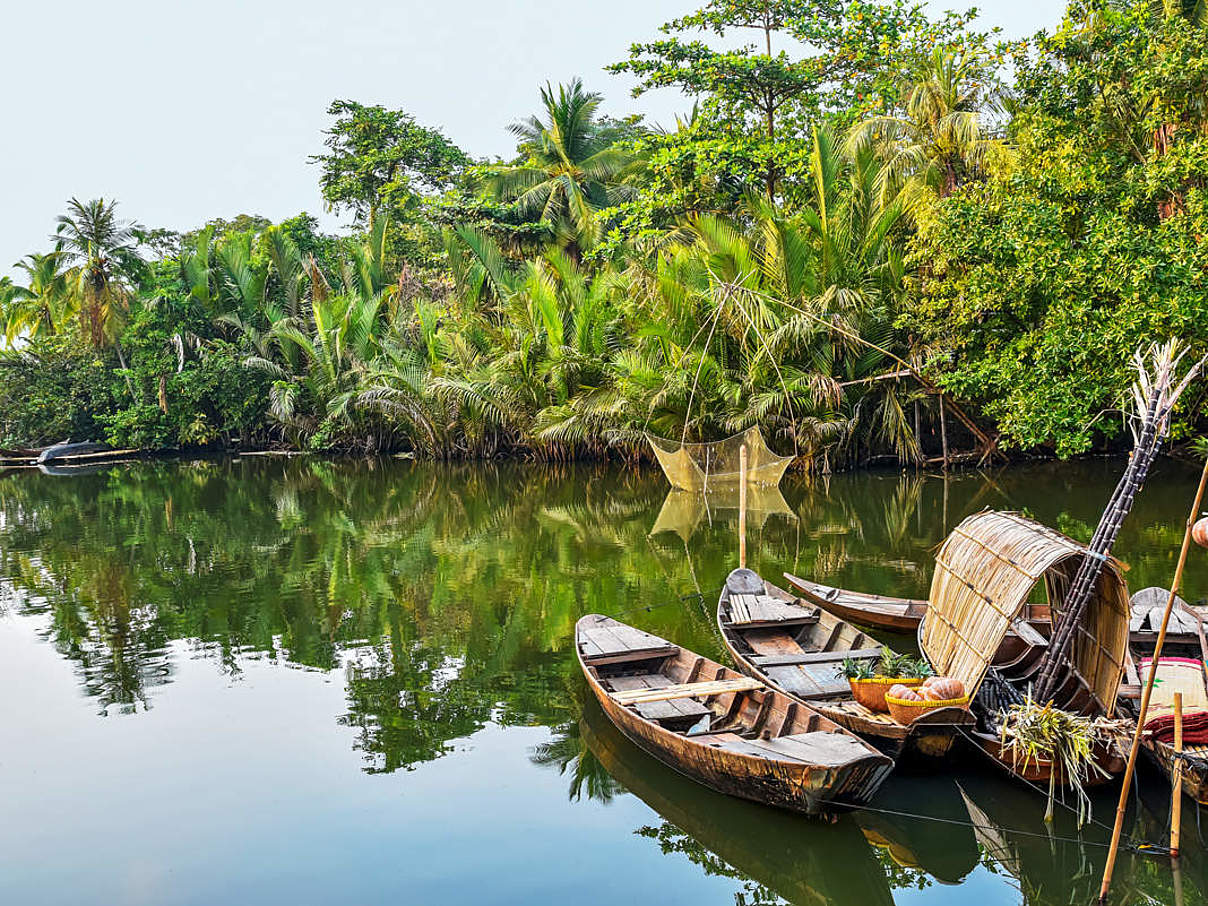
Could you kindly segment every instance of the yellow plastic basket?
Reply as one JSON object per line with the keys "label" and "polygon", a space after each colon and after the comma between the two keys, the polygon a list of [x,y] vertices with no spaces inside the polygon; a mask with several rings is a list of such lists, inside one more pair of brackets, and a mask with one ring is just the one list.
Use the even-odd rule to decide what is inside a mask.
{"label": "yellow plastic basket", "polygon": [[958,698],[943,700],[928,700],[916,701],[900,699],[886,694],[885,699],[890,714],[897,723],[904,725],[908,725],[922,715],[935,710],[952,707],[967,708],[969,703],[968,695]]}

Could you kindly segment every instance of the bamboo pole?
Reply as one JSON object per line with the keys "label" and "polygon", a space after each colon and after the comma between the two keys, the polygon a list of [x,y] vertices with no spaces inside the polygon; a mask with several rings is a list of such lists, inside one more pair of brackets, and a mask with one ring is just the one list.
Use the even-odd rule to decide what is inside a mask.
{"label": "bamboo pole", "polygon": [[1208,459],[1206,459],[1192,507],[1186,523],[1185,532],[1175,573],[1152,657],[1148,678],[1145,682],[1136,726],[1133,736],[1117,809],[1110,847],[1102,881],[1099,902],[1106,904],[1119,846],[1129,794],[1139,752],[1141,737],[1170,617],[1182,580],[1183,572],[1192,538],[1192,528],[1197,518],[1208,482]]}
{"label": "bamboo pole", "polygon": [[1182,702],[1182,692],[1175,692],[1173,696],[1174,702],[1174,745],[1175,759],[1172,774],[1171,837],[1170,849],[1172,858],[1177,858],[1179,854],[1182,796],[1183,715]]}
{"label": "bamboo pole", "polygon": [[941,435],[942,453],[942,470],[947,472],[949,464],[949,453],[944,398],[941,394],[939,400],[939,408]]}
{"label": "bamboo pole", "polygon": [[739,568],[746,568],[746,525],[748,452],[745,442],[740,448],[740,474],[739,503]]}

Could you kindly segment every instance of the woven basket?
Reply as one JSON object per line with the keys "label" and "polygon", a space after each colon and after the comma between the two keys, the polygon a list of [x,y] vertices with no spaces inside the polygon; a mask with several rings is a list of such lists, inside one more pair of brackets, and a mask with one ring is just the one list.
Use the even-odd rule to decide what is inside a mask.
{"label": "woven basket", "polygon": [[901,699],[886,695],[885,700],[891,717],[899,724],[908,725],[920,716],[934,710],[951,707],[958,707],[967,709],[969,702],[969,696],[945,700],[927,700],[915,701]]}
{"label": "woven basket", "polygon": [[925,681],[921,678],[913,679],[878,677],[864,679],[848,679],[855,700],[865,707],[875,712],[884,713],[889,711],[886,699],[886,693],[892,686],[900,684],[915,689]]}

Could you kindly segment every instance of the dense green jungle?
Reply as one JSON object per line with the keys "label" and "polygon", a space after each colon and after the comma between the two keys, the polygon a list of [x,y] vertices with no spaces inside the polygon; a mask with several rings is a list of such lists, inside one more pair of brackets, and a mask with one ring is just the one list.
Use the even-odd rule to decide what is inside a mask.
{"label": "dense green jungle", "polygon": [[[347,226],[331,234],[308,212],[277,223],[244,211],[180,232],[138,222],[114,198],[70,199],[57,219],[47,211],[47,247],[29,252],[0,283],[0,447],[19,451],[69,439],[143,450],[280,449],[409,453],[435,459],[632,460],[646,456],[643,434],[710,441],[758,424],[777,450],[797,452],[803,467],[823,472],[876,463],[1028,455],[1067,457],[1121,446],[1121,409],[1135,350],[1174,335],[1202,353],[1208,337],[1205,291],[1208,32],[1203,4],[1180,0],[1093,0],[1071,3],[1059,27],[1016,43],[977,28],[973,11],[938,14],[903,0],[769,0],[757,3],[716,0],[639,35],[609,70],[636,81],[635,92],[680,91],[685,107],[675,123],[652,123],[626,112],[606,73],[583,73],[534,90],[534,112],[515,111],[513,158],[476,160],[440,129],[399,109],[336,98],[311,160],[326,204]],[[1180,441],[1203,429],[1203,380],[1186,397],[1175,426]]]}

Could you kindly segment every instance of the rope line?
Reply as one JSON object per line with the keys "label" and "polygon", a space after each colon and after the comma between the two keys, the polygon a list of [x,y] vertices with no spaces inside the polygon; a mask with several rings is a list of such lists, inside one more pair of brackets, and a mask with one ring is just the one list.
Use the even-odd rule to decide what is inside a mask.
{"label": "rope line", "polygon": [[[1086,840],[1082,838],[1051,834],[993,825],[987,825],[964,820],[904,811],[880,808],[864,804],[860,808],[865,811],[920,820],[925,820],[952,825],[1019,835],[1104,848],[1110,848],[1110,843]],[[1159,844],[1137,843],[1130,840],[1126,845],[1132,851],[1140,853],[1149,853],[1163,849]]]}

